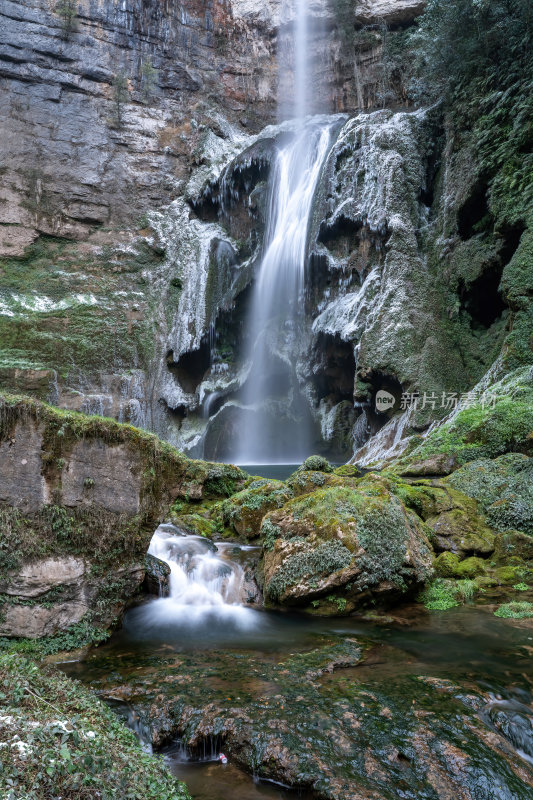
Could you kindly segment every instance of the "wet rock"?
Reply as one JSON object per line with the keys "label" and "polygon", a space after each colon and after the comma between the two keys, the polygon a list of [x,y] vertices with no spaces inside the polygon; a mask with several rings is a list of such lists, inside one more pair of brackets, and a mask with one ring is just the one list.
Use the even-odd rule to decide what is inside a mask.
{"label": "wet rock", "polygon": [[265,597],[272,602],[287,604],[312,605],[317,613],[344,613],[373,600],[400,596],[432,576],[431,552],[422,523],[416,515],[408,512],[377,477],[371,476],[355,489],[347,487],[321,489],[288,502],[281,510],[269,513],[263,524],[271,538],[272,548],[265,546],[264,563]]}
{"label": "wet rock", "polygon": [[145,558],[145,572],[144,585],[149,593],[159,596],[168,596],[169,592],[169,578],[171,571],[169,566],[162,560],[148,553]]}

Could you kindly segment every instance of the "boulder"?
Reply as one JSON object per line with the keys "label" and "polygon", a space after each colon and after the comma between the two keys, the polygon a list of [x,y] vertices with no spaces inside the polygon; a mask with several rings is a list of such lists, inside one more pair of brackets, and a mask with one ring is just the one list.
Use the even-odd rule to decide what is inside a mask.
{"label": "boulder", "polygon": [[450,551],[464,556],[468,555],[489,556],[494,550],[494,544],[495,536],[492,530],[487,526],[479,515],[473,514],[461,508],[453,508],[452,510],[444,512],[437,516],[427,520],[428,527],[433,531],[432,543],[436,551]]}
{"label": "boulder", "polygon": [[232,528],[240,536],[250,539],[257,538],[260,534],[262,519],[267,513],[284,505],[292,496],[292,490],[281,481],[275,480],[259,479],[252,482],[247,488],[236,494],[222,504],[221,513],[224,525]]}
{"label": "boulder", "polygon": [[432,576],[431,552],[423,522],[397,499],[376,476],[369,477],[357,487],[327,487],[290,501],[281,509],[268,514],[263,524],[263,531],[266,535],[264,559],[264,593],[268,601],[282,605],[310,605],[320,612],[320,598],[327,598],[329,605],[325,606],[325,613],[345,613],[374,600],[401,596]]}

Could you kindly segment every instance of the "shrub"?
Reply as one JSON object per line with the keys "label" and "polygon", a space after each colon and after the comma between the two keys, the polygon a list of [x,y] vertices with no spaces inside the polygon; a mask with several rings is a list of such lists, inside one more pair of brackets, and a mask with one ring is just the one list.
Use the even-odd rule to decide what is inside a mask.
{"label": "shrub", "polygon": [[519,619],[533,617],[533,604],[528,602],[522,602],[514,601],[502,605],[494,612],[495,616],[503,618],[510,618]]}

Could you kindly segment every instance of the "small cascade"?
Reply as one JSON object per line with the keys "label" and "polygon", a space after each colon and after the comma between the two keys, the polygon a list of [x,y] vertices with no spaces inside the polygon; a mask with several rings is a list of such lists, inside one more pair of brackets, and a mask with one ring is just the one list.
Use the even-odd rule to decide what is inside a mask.
{"label": "small cascade", "polygon": [[229,555],[233,551],[253,550],[257,548],[240,546],[225,542],[214,543],[203,536],[185,534],[176,527],[168,524],[159,526],[153,536],[148,553],[166,563],[170,568],[168,597],[161,597],[132,610],[124,626],[137,635],[167,635],[171,627],[178,633],[180,628],[190,634],[211,629],[215,632],[221,625],[227,630],[252,630],[258,627],[261,613],[243,604],[250,599],[250,585],[242,565]]}

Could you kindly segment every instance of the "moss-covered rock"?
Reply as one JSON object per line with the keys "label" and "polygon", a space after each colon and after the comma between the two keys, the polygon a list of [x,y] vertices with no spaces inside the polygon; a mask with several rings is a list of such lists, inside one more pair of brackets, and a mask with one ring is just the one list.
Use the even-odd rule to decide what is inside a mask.
{"label": "moss-covered rock", "polygon": [[333,468],[329,462],[325,457],[317,455],[312,455],[307,458],[303,463],[300,468],[305,471],[316,471],[328,473],[332,472]]}
{"label": "moss-covered rock", "polygon": [[232,529],[236,534],[247,539],[257,538],[260,534],[262,519],[268,512],[281,506],[292,497],[292,490],[281,481],[264,479],[259,479],[253,481],[245,488],[220,505],[216,511],[222,520],[224,526]]}
{"label": "moss-covered rock", "polygon": [[489,524],[497,531],[504,531],[514,529],[533,535],[533,459],[523,454],[509,453],[494,459],[481,459],[470,462],[443,481],[445,485],[456,488],[476,499],[485,513]]}
{"label": "moss-covered rock", "polygon": [[504,562],[511,558],[517,558],[533,562],[533,536],[518,531],[510,530],[503,533],[498,533],[495,538],[494,560],[498,562]]}
{"label": "moss-covered rock", "polygon": [[402,595],[415,585],[426,580],[432,573],[430,548],[421,520],[406,509],[377,476],[370,476],[357,487],[327,487],[289,501],[283,508],[268,515],[264,523],[272,534],[272,547],[264,552],[265,597],[273,603],[307,605],[318,599],[332,597],[331,603],[318,606],[325,613],[348,612],[372,599]]}
{"label": "moss-covered rock", "polygon": [[350,485],[355,487],[355,482],[349,477],[341,477],[334,474],[330,474],[319,471],[307,470],[299,469],[286,480],[286,484],[291,490],[294,496],[304,495],[315,491],[319,488],[332,487],[340,487]]}
{"label": "moss-covered rock", "polygon": [[432,532],[432,544],[437,551],[449,550],[463,556],[468,555],[489,556],[494,550],[494,534],[479,515],[474,510],[469,512],[463,508],[453,508],[452,510],[444,512],[436,517],[429,518],[426,523]]}
{"label": "moss-covered rock", "polygon": [[477,557],[471,557],[461,560],[457,554],[447,551],[442,553],[435,559],[434,566],[437,576],[445,578],[470,579],[480,575],[485,575],[487,571],[487,565],[485,560]]}

